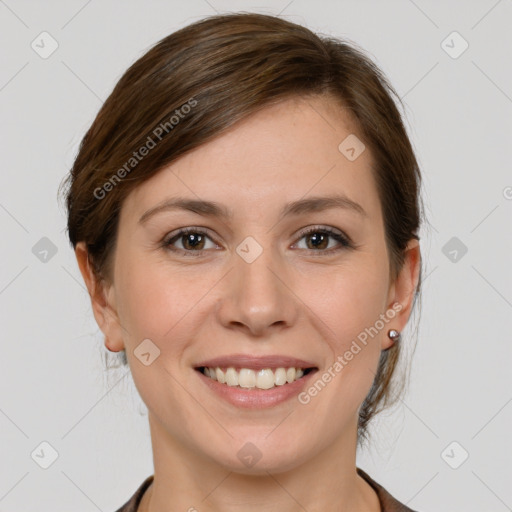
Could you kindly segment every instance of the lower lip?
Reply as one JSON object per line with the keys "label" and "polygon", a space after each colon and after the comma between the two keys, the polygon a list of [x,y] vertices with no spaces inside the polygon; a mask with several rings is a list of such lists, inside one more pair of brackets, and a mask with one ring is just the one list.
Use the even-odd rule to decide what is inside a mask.
{"label": "lower lip", "polygon": [[206,376],[200,370],[195,370],[203,382],[215,393],[233,405],[238,407],[250,409],[258,409],[270,407],[280,404],[299,394],[305,387],[311,376],[315,374],[317,370],[312,370],[308,374],[293,382],[278,386],[265,390],[256,388],[246,389],[221,383]]}

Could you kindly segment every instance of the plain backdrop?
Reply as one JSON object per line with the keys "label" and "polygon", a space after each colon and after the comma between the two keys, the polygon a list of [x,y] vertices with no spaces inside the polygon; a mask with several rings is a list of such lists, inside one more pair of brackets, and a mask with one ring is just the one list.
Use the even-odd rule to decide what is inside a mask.
{"label": "plain backdrop", "polygon": [[512,348],[512,175],[511,170],[512,102],[512,1],[452,1],[414,0],[372,1],[281,0],[261,2],[224,0],[156,1],[35,1],[0,0],[0,77],[1,155],[0,222],[2,232],[0,282],[1,335],[0,380],[0,511],[115,511],[153,470],[146,410],[125,368],[105,370],[103,339],[95,323],[76,260],[66,238],[64,209],[57,203],[57,187],[71,166],[81,138],[124,70],[165,35],[214,12],[249,11],[277,14],[319,32],[348,39],[362,46],[387,75],[406,105],[407,124],[424,176],[423,194],[429,223],[421,231],[425,278],[417,347],[412,363],[408,392],[395,410],[380,416],[372,426],[372,444],[358,454],[358,465],[407,505],[421,512],[497,512],[512,510],[511,376]]}

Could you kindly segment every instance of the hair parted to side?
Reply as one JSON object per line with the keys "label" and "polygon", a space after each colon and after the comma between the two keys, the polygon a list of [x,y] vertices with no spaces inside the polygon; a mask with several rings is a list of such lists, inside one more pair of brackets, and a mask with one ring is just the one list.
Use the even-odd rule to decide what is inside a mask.
{"label": "hair parted to side", "polygon": [[[295,96],[321,95],[331,100],[334,108],[346,109],[357,128],[357,135],[370,150],[375,162],[373,173],[381,202],[390,261],[390,276],[395,278],[403,264],[406,245],[413,238],[417,238],[420,225],[420,169],[394,98],[401,100],[379,68],[355,45],[336,38],[320,36],[304,27],[274,16],[251,13],[235,13],[208,17],[178,30],[160,41],[128,68],[103,105],[84,137],[70,172],[59,189],[65,197],[68,217],[67,230],[73,249],[80,240],[85,242],[94,271],[99,281],[112,282],[112,267],[120,209],[129,193],[179,157],[217,136],[243,118],[276,102]],[[368,422],[377,412],[395,402],[403,387],[403,382],[394,390],[392,380],[404,340],[382,352],[375,381],[360,410],[358,431],[360,440],[366,437]],[[149,148],[144,157],[134,160],[134,153],[144,146]],[[420,296],[421,271],[413,302]],[[150,147],[149,139],[156,143]]]}

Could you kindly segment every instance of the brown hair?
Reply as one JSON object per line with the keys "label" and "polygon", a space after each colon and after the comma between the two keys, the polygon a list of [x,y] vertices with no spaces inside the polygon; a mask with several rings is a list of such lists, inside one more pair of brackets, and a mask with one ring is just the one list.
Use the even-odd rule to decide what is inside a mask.
{"label": "brown hair", "polygon": [[[119,213],[124,200],[131,191],[182,155],[216,137],[239,120],[271,104],[293,96],[326,95],[333,100],[333,106],[347,108],[358,129],[358,136],[370,150],[376,164],[373,172],[381,202],[392,278],[396,277],[404,261],[404,251],[409,240],[416,237],[420,222],[420,171],[400,114],[393,99],[399,97],[377,66],[357,46],[335,38],[319,36],[304,27],[274,16],[250,13],[236,13],[209,17],[187,26],[161,40],[127,69],[103,105],[83,139],[70,173],[60,187],[65,187],[69,237],[73,249],[80,240],[85,242],[98,280],[110,281],[113,274],[111,265],[115,248]],[[359,437],[367,435],[367,423],[378,411],[397,400],[391,389],[391,379],[398,361],[403,341],[382,352],[375,381],[360,410],[359,421]],[[421,281],[421,271],[414,299],[418,298]]]}

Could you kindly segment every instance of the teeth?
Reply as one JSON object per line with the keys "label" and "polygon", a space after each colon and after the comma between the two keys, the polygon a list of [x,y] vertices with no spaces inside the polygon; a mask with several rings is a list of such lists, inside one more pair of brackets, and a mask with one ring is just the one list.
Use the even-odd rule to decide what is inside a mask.
{"label": "teeth", "polygon": [[215,370],[216,376],[216,380],[221,383],[225,383],[225,375],[223,371],[219,368],[216,368]]}
{"label": "teeth", "polygon": [[212,368],[205,367],[203,373],[207,376],[219,382],[233,387],[236,386],[247,389],[252,389],[256,388],[266,390],[277,386],[281,386],[287,383],[291,383],[300,378],[305,374],[303,368],[284,368],[255,370],[242,368],[238,371],[233,367],[229,367],[224,372],[220,367]]}
{"label": "teeth", "polygon": [[233,369],[235,368],[228,368],[225,374],[226,382],[229,386],[238,386],[239,384],[239,378],[238,373]]}
{"label": "teeth", "polygon": [[248,369],[241,369],[238,375],[238,386],[245,388],[252,388],[256,386],[256,375],[254,370]]}
{"label": "teeth", "polygon": [[286,382],[286,370],[283,368],[277,368],[275,372],[275,384],[279,386],[285,384]]}
{"label": "teeth", "polygon": [[275,377],[274,372],[270,369],[262,369],[257,372],[256,377],[256,387],[260,389],[269,389],[275,387]]}

